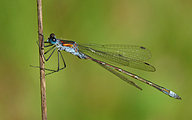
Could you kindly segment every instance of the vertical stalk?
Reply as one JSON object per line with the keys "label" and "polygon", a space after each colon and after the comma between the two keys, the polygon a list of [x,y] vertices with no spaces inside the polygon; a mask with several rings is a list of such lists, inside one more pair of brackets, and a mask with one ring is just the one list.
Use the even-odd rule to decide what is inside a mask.
{"label": "vertical stalk", "polygon": [[47,111],[46,96],[46,90],[45,75],[45,70],[41,68],[45,68],[44,64],[44,60],[42,55],[44,52],[44,43],[42,34],[43,36],[43,28],[42,13],[42,0],[37,0],[37,6],[38,22],[38,27],[39,43],[40,47],[39,48],[39,53],[40,69],[40,80],[41,96],[41,106],[42,116],[42,120],[47,120]]}

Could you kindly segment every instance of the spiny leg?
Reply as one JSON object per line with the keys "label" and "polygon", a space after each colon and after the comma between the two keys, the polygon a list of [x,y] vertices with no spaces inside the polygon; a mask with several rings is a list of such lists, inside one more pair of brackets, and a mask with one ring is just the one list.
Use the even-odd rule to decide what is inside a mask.
{"label": "spiny leg", "polygon": [[60,69],[61,70],[65,68],[66,68],[66,64],[65,63],[64,58],[61,53],[59,50],[59,52],[60,54],[64,65],[65,66]]}
{"label": "spiny leg", "polygon": [[[46,62],[48,61],[55,51],[56,50],[56,46],[55,48],[52,52],[47,59],[45,57],[43,53],[41,53],[41,54]],[[35,66],[29,65],[32,67],[41,68],[39,66]],[[42,68],[41,69],[49,70],[51,69]],[[51,48],[47,51],[51,51],[49,50],[54,48],[54,47]],[[46,53],[47,53],[47,52],[46,51]]]}
{"label": "spiny leg", "polygon": [[[59,49],[58,51],[58,66],[57,70],[46,69],[44,70],[54,71],[46,74],[47,75],[49,75],[59,71],[67,67],[66,66],[66,65],[63,57]],[[61,69],[60,66],[60,57],[59,56],[61,56],[62,61],[64,65]]]}
{"label": "spiny leg", "polygon": [[[54,48],[54,50],[52,51],[52,53],[49,55],[49,57],[46,59],[43,53],[43,57],[44,57],[45,61],[48,61],[50,58],[52,56],[56,49],[56,47],[54,46],[47,51],[45,52],[46,55],[52,49]],[[55,48],[54,47],[55,47]]]}
{"label": "spiny leg", "polygon": [[[45,68],[41,68],[42,69],[50,71],[54,71],[45,75],[51,74],[55,72],[59,72],[57,71],[64,69],[66,66],[64,59],[62,55],[58,49],[58,66],[57,70],[54,70]],[[56,50],[56,46],[54,45],[55,46],[51,45],[44,45],[44,47],[47,47],[54,46],[52,47],[45,52],[44,51],[44,54],[42,52],[40,52],[43,57],[45,61],[48,61],[55,51]],[[64,64],[64,67],[60,68],[58,67],[60,66],[59,61],[59,53],[61,56],[62,60]],[[46,54],[52,50],[53,49],[54,47],[54,49],[47,59],[46,59],[45,55],[43,55]],[[30,65],[32,67],[39,68],[41,67],[37,66],[34,66]],[[41,48],[39,44],[37,40],[37,44],[39,47],[40,50]],[[40,35],[44,36],[41,34],[40,34]],[[47,43],[46,41],[45,43]]]}

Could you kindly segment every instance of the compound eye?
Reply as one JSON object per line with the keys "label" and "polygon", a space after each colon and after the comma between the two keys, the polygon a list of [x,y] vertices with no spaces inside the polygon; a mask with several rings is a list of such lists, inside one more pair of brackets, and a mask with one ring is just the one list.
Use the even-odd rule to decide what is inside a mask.
{"label": "compound eye", "polygon": [[56,42],[56,39],[54,37],[52,41],[55,42]]}
{"label": "compound eye", "polygon": [[50,36],[50,38],[52,38],[56,37],[54,33],[51,33]]}

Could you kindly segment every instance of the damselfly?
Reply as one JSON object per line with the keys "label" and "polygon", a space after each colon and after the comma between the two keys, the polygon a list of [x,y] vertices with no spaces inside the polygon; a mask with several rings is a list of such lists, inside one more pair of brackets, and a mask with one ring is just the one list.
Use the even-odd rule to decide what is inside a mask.
{"label": "damselfly", "polygon": [[[168,95],[173,98],[181,100],[181,99],[182,98],[172,91],[147,80],[127,71],[124,70],[118,67],[112,65],[105,62],[103,62],[106,61],[110,62],[113,64],[115,64],[127,66],[134,68],[140,69],[142,70],[154,72],[157,69],[148,63],[144,62],[146,60],[150,59],[151,55],[150,51],[146,49],[147,48],[141,46],[127,45],[115,45],[111,44],[107,45],[91,44],[77,44],[76,42],[67,40],[61,40],[56,38],[55,34],[52,33],[48,39],[44,43],[49,45],[44,45],[45,48],[49,48],[48,50],[44,52],[45,55],[49,52],[51,52],[47,59],[44,57],[45,61],[48,61],[51,57],[55,51],[57,51],[58,57],[58,65],[57,70],[48,69],[44,68],[43,69],[50,71],[52,71],[46,75],[56,72],[57,72],[65,68],[66,66],[64,59],[61,53],[62,49],[63,50],[72,54],[76,56],[81,59],[84,59],[91,60],[98,64],[118,77],[128,83],[136,87],[141,90],[143,89],[138,86],[138,85],[121,74],[123,74],[127,75],[145,83]],[[92,57],[92,56],[96,57],[100,57],[103,61],[101,61]],[[62,61],[63,67],[60,67],[60,58]]]}

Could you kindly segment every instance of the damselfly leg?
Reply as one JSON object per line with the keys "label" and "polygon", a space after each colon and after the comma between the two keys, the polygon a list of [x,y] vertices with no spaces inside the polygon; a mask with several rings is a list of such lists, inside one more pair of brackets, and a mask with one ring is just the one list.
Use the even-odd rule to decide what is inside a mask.
{"label": "damselfly leg", "polygon": [[[41,55],[43,58],[45,62],[46,60],[46,62],[50,60],[51,56],[53,55],[55,51],[57,51],[58,61],[57,65],[57,69],[56,70],[47,68],[41,68],[42,69],[49,71],[52,71],[50,72],[45,74],[45,75],[49,75],[53,73],[57,72],[65,68],[66,66],[64,58],[61,52],[60,53],[60,49],[59,51],[56,46],[52,44],[51,44],[48,42],[43,42],[45,43],[41,43],[44,44],[44,46],[45,50],[47,48],[43,54],[41,51]],[[29,65],[32,67],[40,68],[40,67],[39,66],[35,66]],[[38,44],[38,40],[37,42],[38,47],[39,45],[39,49],[41,49],[40,45]],[[61,61],[63,65],[60,64]],[[48,55],[47,57],[46,59],[46,55]],[[47,45],[45,45],[45,44],[47,43]]]}

